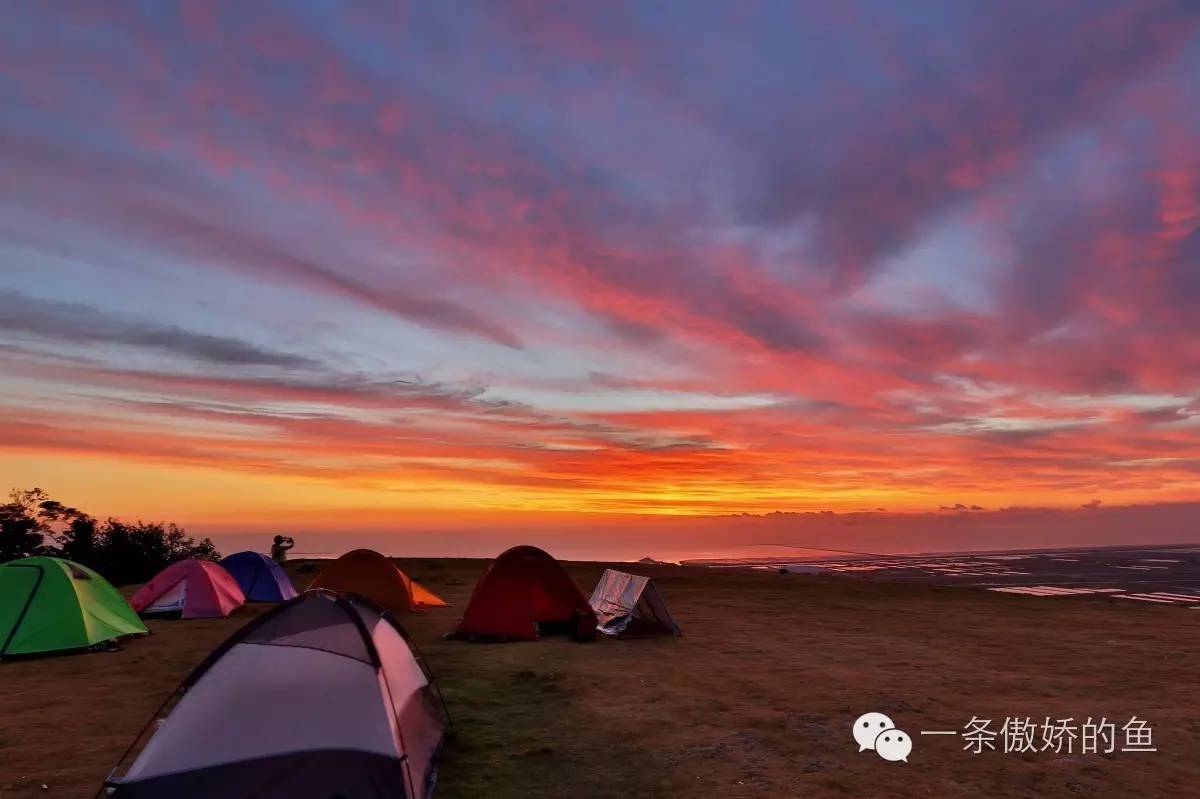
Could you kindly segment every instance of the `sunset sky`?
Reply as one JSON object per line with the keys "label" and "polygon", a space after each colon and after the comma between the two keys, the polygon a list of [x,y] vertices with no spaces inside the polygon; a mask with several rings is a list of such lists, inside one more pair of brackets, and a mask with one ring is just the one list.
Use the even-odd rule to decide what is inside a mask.
{"label": "sunset sky", "polygon": [[200,2],[16,3],[5,9],[0,44],[0,488],[39,486],[94,513],[174,519],[202,530],[540,524],[585,530],[588,520],[804,511],[932,513],[1200,501],[1200,7],[1194,0],[820,3]]}

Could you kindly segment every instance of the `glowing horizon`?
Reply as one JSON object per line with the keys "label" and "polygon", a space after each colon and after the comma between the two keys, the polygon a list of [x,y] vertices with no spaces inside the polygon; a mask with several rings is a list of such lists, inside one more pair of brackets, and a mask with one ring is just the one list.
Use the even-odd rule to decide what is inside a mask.
{"label": "glowing horizon", "polygon": [[921,514],[948,507],[1077,509],[1088,503],[1161,507],[1200,499],[1200,83],[1200,8],[1194,3],[1143,0],[1053,11],[1033,1],[970,9],[957,4],[659,7],[290,3],[274,7],[200,3],[111,6],[80,3],[11,9],[0,33],[0,259],[0,489],[41,486],[63,501],[103,515],[172,519],[202,529],[523,523],[584,528],[611,520],[821,511]]}

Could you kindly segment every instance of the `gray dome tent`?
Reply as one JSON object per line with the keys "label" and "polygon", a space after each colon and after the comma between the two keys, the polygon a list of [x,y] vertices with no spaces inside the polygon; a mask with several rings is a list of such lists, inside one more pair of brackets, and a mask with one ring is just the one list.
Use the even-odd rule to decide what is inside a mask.
{"label": "gray dome tent", "polygon": [[448,720],[431,678],[410,646],[405,631],[384,611],[358,596],[312,590],[257,618],[216,649],[182,684],[169,711],[129,768],[118,776],[121,763],[105,785],[116,799],[221,797],[225,799],[309,796],[322,797],[417,799],[431,795],[436,780],[433,760],[441,745]]}

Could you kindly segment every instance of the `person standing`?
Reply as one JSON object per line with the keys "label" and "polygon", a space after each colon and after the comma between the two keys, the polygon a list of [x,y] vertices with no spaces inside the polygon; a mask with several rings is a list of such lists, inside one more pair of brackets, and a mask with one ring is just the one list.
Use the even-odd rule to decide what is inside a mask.
{"label": "person standing", "polygon": [[291,537],[287,537],[280,535],[276,535],[271,546],[270,556],[277,564],[282,565],[286,562],[287,557],[286,552],[294,547],[294,541]]}

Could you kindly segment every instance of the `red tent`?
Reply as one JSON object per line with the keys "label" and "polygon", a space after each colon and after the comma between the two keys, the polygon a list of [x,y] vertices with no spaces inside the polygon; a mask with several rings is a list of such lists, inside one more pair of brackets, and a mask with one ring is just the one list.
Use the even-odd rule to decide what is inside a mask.
{"label": "red tent", "polygon": [[595,636],[596,618],[587,600],[558,561],[542,550],[531,546],[518,546],[504,552],[489,566],[477,584],[455,636],[475,640],[536,640],[541,633],[566,632],[577,640],[592,640]]}
{"label": "red tent", "polygon": [[168,566],[138,590],[129,602],[138,614],[167,614],[185,619],[194,618],[225,617],[246,601],[242,590],[234,577],[216,562],[197,559],[186,559]]}

